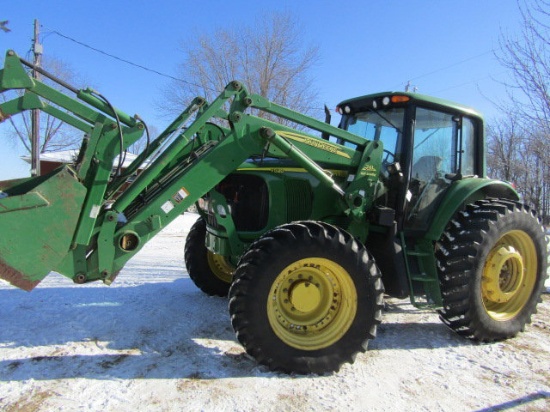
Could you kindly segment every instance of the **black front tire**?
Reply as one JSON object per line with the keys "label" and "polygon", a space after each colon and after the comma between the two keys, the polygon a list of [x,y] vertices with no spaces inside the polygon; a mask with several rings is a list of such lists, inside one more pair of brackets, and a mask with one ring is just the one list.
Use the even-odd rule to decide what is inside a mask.
{"label": "black front tire", "polygon": [[199,218],[191,228],[186,240],[184,257],[187,270],[191,279],[198,288],[208,295],[213,296],[227,297],[229,289],[231,284],[234,268],[225,257],[214,254],[207,249],[205,245],[206,229],[206,224],[203,218]]}
{"label": "black front tire", "polygon": [[380,273],[373,259],[362,245],[346,232],[327,224],[307,221],[286,224],[267,233],[252,245],[239,263],[231,289],[229,306],[232,324],[238,339],[250,355],[271,370],[302,374],[316,373],[321,374],[338,370],[344,362],[353,362],[357,353],[366,351],[369,340],[375,338],[377,326],[380,322],[383,303],[383,287]]}
{"label": "black front tire", "polygon": [[502,199],[492,199],[477,202],[468,206],[451,221],[437,246],[437,258],[443,302],[443,307],[439,312],[442,321],[459,334],[472,339],[487,342],[513,337],[529,323],[539,301],[547,274],[547,251],[543,228],[533,212],[520,203]]}

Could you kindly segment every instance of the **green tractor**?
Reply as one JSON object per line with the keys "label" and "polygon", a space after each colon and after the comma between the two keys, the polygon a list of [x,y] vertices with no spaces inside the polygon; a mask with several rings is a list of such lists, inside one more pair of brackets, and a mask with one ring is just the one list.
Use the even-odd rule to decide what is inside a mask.
{"label": "green tractor", "polygon": [[[56,116],[86,133],[79,156],[73,163],[42,177],[0,182],[0,276],[17,286],[30,291],[52,270],[81,283],[97,280],[110,284],[129,259],[138,252],[145,243],[193,204],[201,215],[189,232],[185,248],[185,261],[190,278],[205,294],[229,297],[230,318],[239,341],[253,358],[270,369],[291,373],[323,373],[335,371],[366,349],[381,321],[385,295],[409,299],[416,307],[434,307],[446,325],[464,337],[486,342],[511,338],[524,329],[537,307],[547,275],[547,253],[544,232],[535,212],[522,203],[511,184],[486,178],[484,120],[478,113],[461,105],[413,93],[379,93],[347,100],[337,105],[341,120],[337,127],[293,111],[248,92],[240,82],[231,82],[212,103],[197,96],[180,116],[148,146],[128,168],[122,171],[116,159],[147,130],[142,120],[122,113],[94,90],[78,90],[43,72],[76,96],[69,97],[28,76],[29,63],[10,51],[0,74],[0,93],[15,89],[25,92],[0,106],[0,121],[25,110],[39,109]],[[261,117],[258,112],[293,122],[290,126]]]}

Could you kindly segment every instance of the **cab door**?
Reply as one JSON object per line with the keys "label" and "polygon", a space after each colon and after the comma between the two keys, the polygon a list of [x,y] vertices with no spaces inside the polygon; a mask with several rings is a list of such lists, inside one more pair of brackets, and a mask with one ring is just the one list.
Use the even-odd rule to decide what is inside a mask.
{"label": "cab door", "polygon": [[406,230],[424,231],[428,229],[434,213],[448,188],[455,180],[474,175],[476,171],[475,143],[476,129],[474,120],[466,116],[454,114],[423,107],[417,107],[415,111],[415,117],[412,147],[412,156],[411,169],[407,194],[407,204],[404,217]]}

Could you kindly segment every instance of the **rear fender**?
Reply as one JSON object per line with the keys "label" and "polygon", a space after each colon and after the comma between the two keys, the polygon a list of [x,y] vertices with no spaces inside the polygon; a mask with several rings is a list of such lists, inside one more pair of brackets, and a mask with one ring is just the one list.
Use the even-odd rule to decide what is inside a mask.
{"label": "rear fender", "polygon": [[504,198],[512,200],[520,200],[519,195],[511,185],[505,182],[497,180],[478,178],[467,178],[453,183],[448,190],[444,198],[434,214],[431,225],[424,238],[434,241],[439,240],[447,225],[453,216],[467,204],[483,199],[490,198]]}

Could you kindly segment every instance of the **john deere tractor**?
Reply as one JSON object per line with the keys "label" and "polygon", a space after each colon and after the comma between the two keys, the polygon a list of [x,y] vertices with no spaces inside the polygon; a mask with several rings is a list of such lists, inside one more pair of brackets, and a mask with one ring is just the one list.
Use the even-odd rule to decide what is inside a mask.
{"label": "john deere tractor", "polygon": [[[435,307],[444,323],[462,336],[481,341],[495,341],[513,337],[525,328],[539,301],[546,277],[547,255],[544,232],[534,210],[522,203],[512,185],[486,177],[484,125],[480,113],[461,105],[413,93],[392,92],[373,94],[343,101],[336,108],[341,117],[337,128],[249,93],[241,82],[231,82],[212,103],[199,97],[125,169],[120,168],[123,154],[147,129],[144,122],[113,107],[105,97],[92,89],[78,90],[8,51],[0,78],[0,92],[19,91],[13,99],[0,104],[0,121],[25,110],[38,109],[57,117],[84,133],[80,154],[73,164],[63,166],[44,176],[0,182],[0,276],[20,288],[31,290],[52,270],[81,283],[99,280],[110,285],[127,261],[169,223],[194,204],[200,215],[186,239],[185,262],[190,278],[208,295],[229,296],[229,309],[236,336],[249,354],[272,370],[301,373],[333,372],[365,350],[381,322],[385,295],[409,299],[417,307]],[[27,75],[32,67],[65,87],[64,94]]]}

